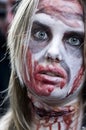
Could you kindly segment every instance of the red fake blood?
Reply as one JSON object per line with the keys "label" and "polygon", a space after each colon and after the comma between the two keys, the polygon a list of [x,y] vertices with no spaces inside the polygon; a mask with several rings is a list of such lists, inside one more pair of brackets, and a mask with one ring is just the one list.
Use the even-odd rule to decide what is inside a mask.
{"label": "red fake blood", "polygon": [[[28,55],[26,55],[26,63],[24,63],[24,66],[23,69],[24,69],[24,80],[25,80],[25,82],[27,84],[27,86],[30,86],[30,80],[28,80],[28,78],[27,78],[27,73],[30,74],[31,73],[31,69],[29,69],[31,67],[32,68],[32,62],[31,62],[31,53],[30,52],[28,52]],[[28,70],[26,70],[26,66],[28,67],[27,64],[29,64],[30,67],[28,68]],[[28,60],[27,60],[28,59]],[[28,71],[28,72],[27,72]]]}
{"label": "red fake blood", "polygon": [[63,89],[66,83],[67,82],[61,82],[60,84],[60,88]]}
{"label": "red fake blood", "polygon": [[61,130],[61,124],[62,123],[58,122],[58,130]]}
{"label": "red fake blood", "polygon": [[[35,61],[33,65],[32,64],[32,55],[29,49],[28,51],[27,51],[26,60],[27,69],[26,71],[26,67],[24,64],[24,69],[25,67],[24,72],[24,79],[27,87],[28,87],[33,90],[33,91],[39,95],[43,96],[41,95],[45,96],[49,96],[51,92],[52,92],[54,88],[53,89],[52,85],[47,85],[46,87],[46,85],[41,83],[41,85],[39,81],[35,80],[35,74],[34,76],[36,69],[36,68],[38,64],[36,61]],[[28,79],[27,74],[28,73],[30,80]],[[26,72],[27,70],[29,72]]]}
{"label": "red fake blood", "polygon": [[84,72],[84,67],[81,67],[74,81],[72,89],[68,95],[73,94],[74,91],[77,90],[77,89],[79,86],[81,82],[82,77]]}
{"label": "red fake blood", "polygon": [[[67,75],[65,71],[64,71],[62,67],[60,67],[53,65],[52,66],[46,65],[45,67],[36,63],[36,66],[33,68],[35,68],[34,73],[34,78],[36,82],[36,88],[35,86],[36,91],[40,94],[38,95],[49,96],[51,93],[55,88],[56,87],[60,87],[62,89],[65,85],[67,81]],[[52,75],[47,74],[49,73]]]}
{"label": "red fake blood", "polygon": [[52,125],[50,125],[49,128],[49,130],[52,130]]}
{"label": "red fake blood", "polygon": [[[37,94],[41,96],[49,96],[53,90],[57,87],[61,88],[59,89],[63,89],[63,88],[65,85],[67,81],[67,75],[63,68],[60,66],[61,67],[53,65],[52,66],[46,65],[45,67],[41,65],[36,61],[33,62],[32,59],[32,55],[29,49],[28,51],[27,51],[26,60],[27,70],[26,69],[25,69],[25,77],[26,85],[31,89]],[[30,80],[28,79],[27,74],[28,73]],[[52,75],[47,74],[49,73]],[[27,71],[29,71],[27,73],[26,71]]]}
{"label": "red fake blood", "polygon": [[28,70],[29,74],[32,74],[32,56],[30,51],[29,49],[26,56],[26,60],[28,61],[26,61],[28,66]]}
{"label": "red fake blood", "polygon": [[68,130],[69,129],[72,122],[72,118],[73,118],[75,112],[74,111],[73,113],[74,109],[71,110],[71,106],[67,106],[69,112],[70,110],[71,112],[71,113],[65,116],[63,116],[63,119],[66,125],[66,129]]}
{"label": "red fake blood", "polygon": [[[30,50],[28,49],[26,56],[26,62],[24,66],[24,75],[25,79],[24,77],[26,85],[26,86],[30,88],[33,88],[33,84],[36,84],[34,83],[33,72],[32,59],[32,55]],[[28,73],[30,79],[28,79],[27,74]],[[26,71],[26,67],[27,65],[27,69]],[[28,71],[28,72],[27,73],[27,71]]]}
{"label": "red fake blood", "polygon": [[64,116],[63,118],[66,125],[67,130],[69,129],[72,122],[72,116],[74,115],[67,115],[69,116]]}
{"label": "red fake blood", "polygon": [[39,130],[40,129],[40,125],[37,125],[37,126],[36,130]]}

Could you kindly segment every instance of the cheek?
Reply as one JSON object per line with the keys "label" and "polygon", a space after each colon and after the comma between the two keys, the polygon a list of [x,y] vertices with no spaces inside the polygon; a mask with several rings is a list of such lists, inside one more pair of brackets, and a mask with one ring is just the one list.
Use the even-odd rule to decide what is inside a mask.
{"label": "cheek", "polygon": [[74,93],[80,86],[83,81],[84,83],[83,79],[84,73],[85,68],[84,70],[84,66],[82,66],[78,72],[78,73],[75,78],[73,82],[72,88],[69,94],[68,95],[68,96]]}
{"label": "cheek", "polygon": [[32,74],[33,69],[32,71],[33,66],[32,68],[33,64],[32,66],[32,55],[30,51],[28,50],[26,54],[26,61],[25,59],[26,62],[24,64],[24,70],[23,68],[24,74],[24,81],[26,85],[27,86],[31,86]]}
{"label": "cheek", "polygon": [[66,62],[69,67],[72,77],[77,74],[79,70],[82,65],[84,66],[83,59],[82,49],[78,49],[74,48],[70,47],[72,48],[68,47],[67,50],[67,56],[65,58]]}
{"label": "cheek", "polygon": [[[77,64],[80,64],[78,63],[83,64],[81,63],[83,59],[83,44],[81,44],[81,45],[77,47],[78,46],[74,46],[67,44],[65,44],[65,46],[67,54],[67,58],[66,58],[70,63],[70,61],[74,63],[73,64],[75,63],[75,65],[77,60]],[[68,58],[69,58],[69,59],[68,60]]]}
{"label": "cheek", "polygon": [[[36,66],[39,66],[37,61],[33,60],[35,61],[32,61],[32,55],[30,51],[28,51],[26,57],[26,65],[28,66],[24,66],[24,80],[25,84],[29,90],[34,91],[32,92],[38,94],[36,95],[45,96],[49,96],[53,90],[54,89],[52,85],[48,85],[40,84],[40,82],[36,80],[35,76],[35,72],[36,72],[38,67]],[[29,79],[28,77],[29,74]],[[40,69],[42,69],[41,67]]]}
{"label": "cheek", "polygon": [[40,42],[42,41],[37,41],[33,39],[31,39],[29,45],[29,47],[32,53],[35,54],[40,52],[45,48],[47,48],[45,47],[49,44],[48,43],[47,41],[42,42],[44,41]]}
{"label": "cheek", "polygon": [[83,61],[83,57],[82,50],[80,49],[77,50],[72,48],[73,49],[70,48],[68,52],[69,56],[68,54],[69,59],[67,61],[68,67],[69,65],[71,75],[70,80],[71,86],[70,84],[71,88],[70,86],[70,91],[69,91],[67,96],[68,96],[74,93],[78,90],[80,89],[81,90],[82,85],[84,81],[83,77],[84,79],[84,71],[85,69]]}

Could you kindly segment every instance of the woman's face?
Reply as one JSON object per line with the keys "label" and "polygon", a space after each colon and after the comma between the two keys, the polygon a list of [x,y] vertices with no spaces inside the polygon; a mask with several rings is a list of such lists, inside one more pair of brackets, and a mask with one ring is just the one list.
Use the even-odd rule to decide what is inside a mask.
{"label": "woman's face", "polygon": [[[78,1],[76,0],[39,0],[39,4],[38,7],[34,20],[31,33],[31,37],[28,50],[27,53],[26,59],[27,69],[25,69],[25,75],[24,80],[26,85],[30,91],[43,98],[44,97],[49,100],[50,99],[56,99],[57,101],[65,98],[71,95],[77,94],[81,89],[82,85],[84,81],[84,75],[83,54],[83,49],[84,33],[83,12],[82,8]],[[27,73],[29,73],[29,77],[28,78]]]}

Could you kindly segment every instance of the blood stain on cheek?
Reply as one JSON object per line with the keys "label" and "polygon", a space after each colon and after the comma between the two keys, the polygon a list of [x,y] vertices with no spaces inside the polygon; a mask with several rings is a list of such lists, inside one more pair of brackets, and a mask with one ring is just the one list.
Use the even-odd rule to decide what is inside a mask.
{"label": "blood stain on cheek", "polygon": [[83,79],[82,79],[84,72],[84,67],[82,66],[79,71],[73,83],[73,84],[72,88],[70,92],[67,96],[70,96],[68,95],[72,94],[77,90],[81,83]]}
{"label": "blood stain on cheek", "polygon": [[[30,51],[31,50],[28,50],[26,56],[26,63],[24,63],[24,79],[27,87],[31,87],[32,85],[33,77],[32,72],[33,74],[32,65],[32,55]],[[29,80],[28,78],[29,75]]]}
{"label": "blood stain on cheek", "polygon": [[[30,51],[31,50],[28,50],[26,56],[26,66],[24,66],[25,70],[24,68],[24,77],[26,86],[30,89],[31,89],[37,94],[41,96],[49,96],[53,90],[54,89],[52,85],[45,85],[45,84],[41,82],[41,83],[35,79],[35,72],[38,65],[38,62],[36,61],[32,62],[33,58],[32,59],[32,55]],[[27,74],[27,72],[29,76],[29,80]],[[27,70],[26,68],[27,65]]]}

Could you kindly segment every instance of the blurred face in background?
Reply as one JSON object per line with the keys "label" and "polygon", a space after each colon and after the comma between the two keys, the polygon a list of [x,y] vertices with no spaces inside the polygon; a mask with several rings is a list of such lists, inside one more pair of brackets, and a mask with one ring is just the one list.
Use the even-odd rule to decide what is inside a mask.
{"label": "blurred face in background", "polygon": [[[78,0],[68,1],[70,0],[39,0],[39,3],[37,11],[35,15],[31,33],[31,38],[30,40],[26,58],[27,70],[25,70],[25,75],[24,80],[26,85],[31,92],[39,96],[42,100],[46,99],[47,100],[56,101],[54,100],[59,101],[68,97],[79,93],[82,87],[82,85],[84,81],[84,74],[83,53],[84,32],[83,11],[83,10]],[[29,77],[28,75],[27,73],[29,73]]]}
{"label": "blurred face in background", "polygon": [[1,0],[0,3],[0,28],[3,34],[4,32],[4,35],[7,35],[7,32],[9,24],[12,22],[14,15],[13,8],[16,3],[16,0],[4,0],[6,1]]}
{"label": "blurred face in background", "polygon": [[6,23],[6,12],[7,14],[6,6],[6,2],[0,1],[0,30],[3,32],[5,32],[5,28],[4,27]]}
{"label": "blurred face in background", "polygon": [[9,25],[12,21],[14,16],[13,7],[15,6],[16,2],[16,0],[8,0],[7,7],[7,21]]}

